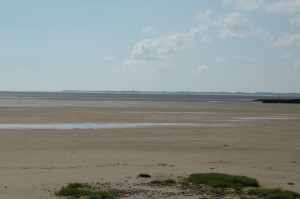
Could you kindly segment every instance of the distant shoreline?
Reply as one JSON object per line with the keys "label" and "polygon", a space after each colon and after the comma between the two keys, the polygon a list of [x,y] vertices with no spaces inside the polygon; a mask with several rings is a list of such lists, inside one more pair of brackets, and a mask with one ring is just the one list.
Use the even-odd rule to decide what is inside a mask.
{"label": "distant shoreline", "polygon": [[273,96],[282,97],[286,96],[293,97],[300,97],[300,93],[294,92],[276,93],[278,92],[238,92],[240,91],[234,92],[228,92],[224,91],[220,92],[212,92],[190,91],[150,91],[128,90],[72,90],[50,91],[29,91],[31,90],[26,91],[4,90],[0,91],[0,95],[6,93],[33,93],[31,94],[54,93],[75,94],[152,94],[173,95],[210,95],[215,96],[213,95],[224,96],[228,95],[231,96],[270,96],[268,97]]}
{"label": "distant shoreline", "polygon": [[261,101],[263,103],[281,103],[296,104],[300,104],[300,99],[258,99],[253,101]]}
{"label": "distant shoreline", "polygon": [[300,94],[279,94],[237,93],[198,93],[188,92],[184,93],[180,92],[142,92],[136,91],[132,92],[126,91],[100,92],[62,92],[64,91],[56,92],[26,92],[4,91],[0,91],[0,99],[2,103],[6,100],[17,102],[28,102],[32,103],[32,100],[42,102],[48,101],[55,102],[63,102],[69,104],[76,101],[85,102],[91,102],[95,103],[104,102],[110,102],[118,103],[116,102],[135,103],[162,102],[207,102],[211,103],[224,102],[232,102],[275,103],[280,103],[299,104],[300,98]]}

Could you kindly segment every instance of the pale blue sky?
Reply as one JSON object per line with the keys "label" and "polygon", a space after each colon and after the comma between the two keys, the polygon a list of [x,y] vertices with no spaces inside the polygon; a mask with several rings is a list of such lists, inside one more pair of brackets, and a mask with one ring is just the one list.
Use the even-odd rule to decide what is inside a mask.
{"label": "pale blue sky", "polygon": [[259,92],[263,91],[278,92],[300,92],[300,0],[221,0],[217,1],[203,0],[93,0],[86,1],[82,0],[0,0],[0,90],[37,91],[81,90],[126,90],[159,91],[230,91]]}

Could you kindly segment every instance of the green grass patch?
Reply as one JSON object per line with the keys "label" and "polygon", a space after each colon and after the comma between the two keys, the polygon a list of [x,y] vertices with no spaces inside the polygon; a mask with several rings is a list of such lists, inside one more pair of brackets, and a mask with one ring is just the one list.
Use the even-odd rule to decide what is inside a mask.
{"label": "green grass patch", "polygon": [[300,197],[300,194],[290,191],[288,191],[280,189],[268,189],[261,188],[257,189],[254,189],[249,191],[249,194],[254,195],[261,197],[265,199],[295,199]]}
{"label": "green grass patch", "polygon": [[194,174],[192,174],[188,177],[184,180],[189,183],[200,184],[209,185],[207,186],[216,187],[231,188],[236,189],[240,189],[244,187],[259,187],[259,185],[256,179],[251,178],[244,176],[237,176],[225,174],[215,173],[206,173],[204,174],[198,173]]}
{"label": "green grass patch", "polygon": [[115,199],[114,194],[108,191],[102,191],[91,187],[90,185],[81,183],[72,183],[70,184],[69,184],[65,187],[63,187],[54,195],[59,196],[73,197],[77,198],[82,197],[86,197],[89,199]]}
{"label": "green grass patch", "polygon": [[175,180],[171,179],[167,179],[165,180],[154,180],[149,183],[149,184],[154,185],[175,185],[177,182]]}
{"label": "green grass patch", "polygon": [[138,177],[145,178],[151,178],[151,175],[144,173],[140,174],[139,173]]}

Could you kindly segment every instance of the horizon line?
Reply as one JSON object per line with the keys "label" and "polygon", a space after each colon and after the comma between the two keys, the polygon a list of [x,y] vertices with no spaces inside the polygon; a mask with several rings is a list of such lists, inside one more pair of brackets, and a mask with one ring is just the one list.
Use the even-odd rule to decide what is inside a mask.
{"label": "horizon line", "polygon": [[0,90],[0,92],[12,92],[27,93],[31,92],[38,93],[111,93],[122,93],[120,92],[129,93],[136,93],[134,94],[141,93],[217,93],[222,94],[220,93],[229,94],[300,94],[300,92],[282,92],[262,91],[251,92],[241,91],[187,91],[166,91],[160,90],[162,91],[140,90],[134,90],[136,89],[130,90],[71,90],[67,89],[69,90]]}

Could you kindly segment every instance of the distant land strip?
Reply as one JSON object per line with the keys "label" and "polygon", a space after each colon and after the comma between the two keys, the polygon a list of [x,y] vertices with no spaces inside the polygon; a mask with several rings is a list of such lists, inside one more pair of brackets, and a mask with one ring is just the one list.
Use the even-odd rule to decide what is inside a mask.
{"label": "distant land strip", "polygon": [[300,99],[257,99],[253,101],[261,101],[263,103],[281,103],[296,104],[300,104]]}

